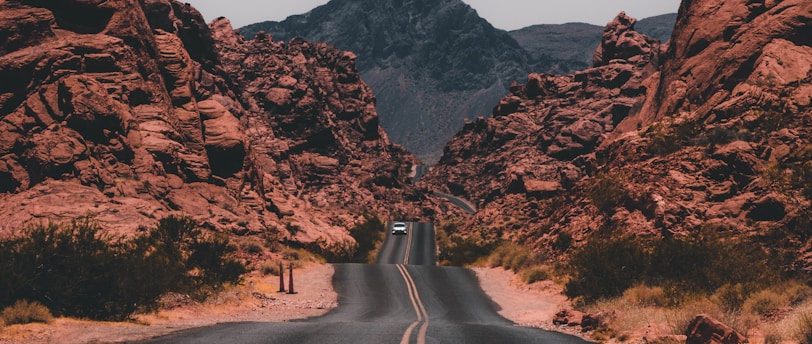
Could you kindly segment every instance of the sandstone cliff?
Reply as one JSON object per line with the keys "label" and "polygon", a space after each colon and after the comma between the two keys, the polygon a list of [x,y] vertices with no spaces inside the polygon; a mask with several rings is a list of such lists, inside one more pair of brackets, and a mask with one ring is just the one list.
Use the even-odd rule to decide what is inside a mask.
{"label": "sandstone cliff", "polygon": [[595,67],[569,76],[530,75],[525,85],[515,85],[494,110],[493,117],[468,124],[446,148],[441,163],[426,180],[428,186],[471,198],[483,208],[468,223],[515,240],[524,240],[539,251],[553,253],[567,249],[552,245],[563,232],[573,237],[576,243],[609,226],[639,236],[657,237],[686,234],[710,226],[733,235],[744,235],[758,240],[774,251],[793,254],[797,268],[809,268],[812,256],[808,231],[810,212],[810,109],[812,73],[812,5],[807,1],[741,1],[683,1],[671,41],[667,47],[634,31],[634,20],[622,14],[607,26],[593,60]]}
{"label": "sandstone cliff", "polygon": [[415,158],[391,143],[379,127],[374,98],[355,70],[353,57],[330,46],[299,41],[284,45],[265,38],[249,43],[236,38],[223,20],[210,29],[196,10],[179,2],[164,0],[64,1],[0,0],[0,219],[0,233],[9,233],[35,221],[66,220],[90,214],[115,233],[127,234],[170,213],[185,213],[203,221],[208,228],[238,235],[252,234],[301,242],[347,240],[346,230],[365,211],[385,215],[404,206],[385,204],[401,195],[409,166]]}

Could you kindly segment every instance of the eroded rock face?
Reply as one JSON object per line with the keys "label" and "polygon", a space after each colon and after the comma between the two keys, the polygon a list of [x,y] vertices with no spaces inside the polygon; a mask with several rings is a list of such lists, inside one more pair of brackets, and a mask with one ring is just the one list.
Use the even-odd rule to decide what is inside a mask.
{"label": "eroded rock face", "polygon": [[[106,228],[125,234],[174,212],[198,217],[208,228],[242,235],[254,234],[307,243],[349,240],[346,231],[366,211],[386,216],[393,209],[409,210],[406,206],[383,204],[399,197],[407,177],[402,172],[415,158],[390,143],[378,125],[373,96],[355,71],[354,56],[325,45],[298,41],[286,46],[264,38],[249,43],[234,35],[227,23],[215,22],[210,30],[196,10],[177,1],[161,0],[60,1],[13,0],[0,2],[0,152],[0,235],[37,220],[67,220],[83,215],[95,216]],[[367,176],[368,184],[354,181]]]}
{"label": "eroded rock face", "polygon": [[[553,75],[531,74],[524,85],[513,85],[510,93],[493,110],[492,119],[481,118],[467,125],[448,145],[440,163],[426,179],[430,187],[472,199],[482,207],[495,209],[482,212],[482,222],[496,221],[504,216],[528,217],[533,223],[520,233],[508,234],[532,236],[535,226],[541,226],[554,209],[549,204],[549,199],[572,192],[574,185],[594,172],[595,151],[620,124],[642,105],[649,89],[644,82],[658,69],[659,43],[633,31],[633,20],[622,13],[606,28],[603,44],[596,56],[606,56],[605,63],[601,57],[595,67],[570,75],[559,76]],[[647,49],[620,48],[629,46],[642,47]]]}
{"label": "eroded rock face", "polygon": [[[559,233],[567,232],[577,241],[608,225],[642,237],[654,238],[685,234],[709,227],[750,238],[781,229],[783,249],[797,257],[794,268],[812,267],[812,241],[804,234],[810,215],[809,178],[803,177],[809,167],[812,132],[808,124],[812,114],[812,30],[812,4],[807,1],[701,1],[683,1],[672,40],[666,49],[633,31],[634,20],[622,14],[607,26],[602,43],[595,55],[596,67],[570,76],[529,75],[526,85],[516,85],[495,109],[492,118],[469,123],[446,148],[441,164],[426,178],[430,186],[468,197],[482,209],[468,224],[488,228],[506,238],[522,240],[540,251],[557,254],[554,242]],[[619,201],[600,211],[593,203],[595,182],[609,178],[623,186],[611,192],[621,194]],[[767,250],[783,250],[768,243]]]}

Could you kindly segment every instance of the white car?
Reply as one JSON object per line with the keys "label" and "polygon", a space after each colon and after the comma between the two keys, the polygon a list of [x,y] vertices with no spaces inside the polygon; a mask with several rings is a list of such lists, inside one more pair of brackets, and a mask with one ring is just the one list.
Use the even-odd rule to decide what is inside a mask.
{"label": "white car", "polygon": [[400,234],[406,235],[407,233],[407,224],[402,222],[394,222],[392,226],[392,233],[393,235]]}

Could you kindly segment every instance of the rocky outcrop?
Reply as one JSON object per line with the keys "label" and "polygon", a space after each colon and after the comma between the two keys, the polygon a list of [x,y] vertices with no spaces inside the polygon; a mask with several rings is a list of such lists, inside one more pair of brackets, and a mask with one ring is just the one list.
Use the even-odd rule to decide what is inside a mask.
{"label": "rocky outcrop", "polygon": [[270,35],[260,33],[254,40],[246,41],[233,30],[227,19],[221,18],[211,23],[219,56],[229,77],[242,92],[240,99],[247,109],[247,138],[251,145],[253,163],[262,167],[260,178],[263,182],[263,191],[285,210],[300,207],[293,200],[300,198],[314,207],[328,209],[348,209],[360,214],[369,210],[384,216],[394,209],[402,213],[417,212],[403,202],[403,189],[408,187],[406,169],[417,159],[398,146],[392,144],[380,126],[372,91],[360,78],[355,66],[354,53],[341,51],[325,43],[312,43],[297,39],[287,43],[274,41]]}
{"label": "rocky outcrop", "polygon": [[[510,239],[520,239],[541,252],[555,253],[554,240],[564,231],[580,243],[606,225],[640,237],[656,238],[695,232],[706,226],[731,234],[765,241],[765,249],[795,257],[791,268],[804,269],[812,264],[812,243],[804,233],[811,212],[809,162],[812,75],[810,31],[812,4],[802,1],[764,2],[742,1],[729,2],[697,1],[683,2],[672,39],[667,47],[634,32],[634,20],[622,15],[608,25],[594,60],[596,67],[570,76],[530,75],[525,85],[515,85],[495,109],[492,118],[469,123],[447,146],[441,162],[427,177],[429,186],[470,198],[482,209],[469,222]],[[593,192],[598,184],[619,186],[607,191],[618,197]],[[503,219],[522,219],[522,226],[514,226]],[[780,244],[771,241],[779,227]]]}
{"label": "rocky outcrop", "polygon": [[[251,234],[273,239],[325,243],[349,240],[346,230],[366,211],[386,216],[393,209],[406,213],[409,209],[397,201],[408,177],[402,174],[416,158],[390,143],[379,126],[373,97],[356,72],[352,55],[328,46],[300,41],[287,45],[272,42],[269,38],[245,43],[221,23],[210,29],[195,8],[172,0],[61,1],[10,0],[0,2],[0,156],[0,236],[36,221],[67,220],[89,215],[114,232],[128,234],[167,215],[178,212],[198,218],[210,229],[237,235]],[[354,181],[366,176],[368,184]]]}
{"label": "rocky outcrop", "polygon": [[[510,93],[494,108],[491,119],[482,118],[470,123],[449,143],[439,164],[425,180],[430,187],[468,198],[478,203],[478,207],[494,207],[501,210],[482,214],[528,217],[533,226],[541,226],[551,211],[549,199],[572,192],[574,186],[594,171],[595,150],[607,140],[607,134],[612,132],[637,109],[641,107],[649,90],[645,82],[659,67],[659,43],[633,31],[634,20],[621,13],[605,31],[603,47],[598,51],[605,51],[606,61],[599,59],[596,67],[566,76],[531,74],[524,85],[512,85]],[[532,235],[534,229],[528,229],[524,235]],[[479,221],[499,221],[494,218]]]}
{"label": "rocky outcrop", "polygon": [[686,344],[739,344],[748,343],[747,338],[728,326],[705,314],[696,316],[690,323],[686,331],[687,339]]}

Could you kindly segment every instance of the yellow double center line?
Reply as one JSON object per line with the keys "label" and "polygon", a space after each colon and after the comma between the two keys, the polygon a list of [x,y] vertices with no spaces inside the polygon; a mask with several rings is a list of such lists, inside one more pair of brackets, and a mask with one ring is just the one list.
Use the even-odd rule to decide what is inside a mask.
{"label": "yellow double center line", "polygon": [[416,326],[422,322],[418,333],[417,344],[426,344],[426,334],[429,323],[429,318],[425,308],[420,298],[414,281],[405,266],[398,264],[397,267],[405,281],[413,307],[417,316],[417,320],[410,325],[405,332],[400,343],[403,344],[408,344],[410,340],[412,332]]}
{"label": "yellow double center line", "polygon": [[409,260],[414,231],[413,230],[413,223],[410,222],[408,225],[407,236],[408,236],[407,241],[403,264],[407,265],[409,264]]}

